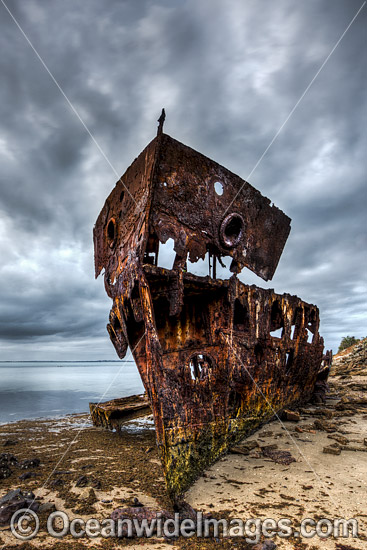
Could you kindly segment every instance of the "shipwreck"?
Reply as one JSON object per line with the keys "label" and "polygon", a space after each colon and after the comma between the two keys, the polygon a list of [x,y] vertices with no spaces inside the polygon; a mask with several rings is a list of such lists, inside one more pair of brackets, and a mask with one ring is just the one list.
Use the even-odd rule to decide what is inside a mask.
{"label": "shipwreck", "polygon": [[[157,443],[169,494],[173,500],[183,493],[205,469],[238,442],[285,409],[294,407],[310,399],[318,382],[327,376],[331,353],[323,354],[324,343],[319,333],[319,312],[317,307],[294,296],[243,284],[237,276],[245,266],[266,281],[273,277],[290,231],[290,218],[247,182],[214,161],[163,133],[163,111],[157,135],[132,163],[106,200],[94,228],[95,268],[96,278],[104,268],[105,289],[113,301],[107,330],[121,360],[130,347],[147,394],[133,405],[134,410],[151,408],[154,418]],[[169,239],[173,239],[175,256],[171,270],[158,266],[159,249]],[[110,404],[91,407],[94,423],[114,428]],[[200,276],[188,272],[187,261],[195,262],[208,256],[208,275]],[[232,277],[223,280],[217,278],[217,266],[230,256]],[[125,406],[115,402],[117,412]]]}

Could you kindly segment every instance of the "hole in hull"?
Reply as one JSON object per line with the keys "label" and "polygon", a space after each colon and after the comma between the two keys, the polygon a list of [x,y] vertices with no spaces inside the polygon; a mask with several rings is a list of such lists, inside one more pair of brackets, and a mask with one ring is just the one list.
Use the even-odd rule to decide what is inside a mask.
{"label": "hole in hull", "polygon": [[234,330],[245,331],[249,331],[249,317],[247,307],[242,304],[238,299],[235,300],[234,309],[233,326]]}
{"label": "hole in hull", "polygon": [[275,300],[272,305],[271,311],[270,324],[270,336],[278,338],[282,338],[284,331],[284,324],[283,313],[279,301]]}
{"label": "hole in hull", "polygon": [[210,357],[205,354],[198,353],[190,357],[189,366],[191,379],[195,381],[200,381],[204,380],[209,377],[209,372],[212,367],[212,361]]}
{"label": "hole in hull", "polygon": [[[160,245],[158,237],[154,234],[150,234],[148,238],[146,248],[144,254],[143,263],[152,265],[157,266]],[[143,231],[140,236],[143,237]]]}
{"label": "hole in hull", "polygon": [[292,368],[294,360],[294,350],[292,349],[286,352],[285,361],[285,368],[286,374],[290,374],[289,373]]}
{"label": "hole in hull", "polygon": [[175,257],[174,246],[174,239],[170,238],[164,243],[159,245],[158,261],[157,265],[159,267],[171,270],[172,269]]}
{"label": "hole in hull", "polygon": [[278,338],[282,338],[283,334],[283,328],[279,328],[279,329],[272,331],[270,331],[270,335],[273,337]]}
{"label": "hole in hull", "polygon": [[195,262],[191,262],[188,258],[187,263],[187,270],[188,272],[198,276],[206,276],[208,275],[209,267],[209,252],[207,252],[204,258],[205,259],[199,259]]}
{"label": "hole in hull", "polygon": [[223,195],[224,190],[223,185],[221,182],[217,181],[214,184],[214,188],[217,195],[219,196]]}

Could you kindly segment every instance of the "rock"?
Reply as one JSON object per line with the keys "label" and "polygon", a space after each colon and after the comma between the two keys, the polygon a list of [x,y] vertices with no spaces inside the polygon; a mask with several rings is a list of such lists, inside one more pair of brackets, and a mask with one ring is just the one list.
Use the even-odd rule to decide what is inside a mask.
{"label": "rock", "polygon": [[346,445],[350,442],[349,441],[345,436],[338,434],[329,434],[327,437],[336,441],[342,445]]}
{"label": "rock", "polygon": [[31,491],[27,491],[29,492],[22,492],[23,496],[28,500],[34,500],[35,498],[35,494]]}
{"label": "rock", "polygon": [[341,448],[338,446],[331,445],[323,448],[323,453],[327,454],[340,455],[341,453]]}
{"label": "rock", "polygon": [[297,433],[304,433],[304,431],[301,427],[297,426],[296,425],[295,430]]}
{"label": "rock", "polygon": [[260,433],[259,436],[262,437],[270,437],[274,435],[272,431],[268,430],[270,431],[265,431]]}
{"label": "rock", "polygon": [[7,503],[11,500],[22,497],[22,492],[20,488],[8,492],[4,497],[3,496],[0,500],[0,507]]}
{"label": "rock", "polygon": [[244,442],[241,446],[249,451],[251,451],[255,449],[260,447],[259,442],[255,440],[252,440]]}
{"label": "rock", "polygon": [[312,416],[316,414],[316,409],[303,408],[299,408],[299,412],[304,415]]}
{"label": "rock", "polygon": [[260,459],[263,457],[262,453],[258,451],[256,451],[251,454],[251,458]]}
{"label": "rock", "polygon": [[263,452],[273,451],[277,449],[278,447],[279,446],[275,443],[273,444],[264,446],[260,446],[260,450]]}
{"label": "rock", "polygon": [[88,476],[82,475],[77,480],[75,486],[78,487],[85,487],[87,486],[89,481],[87,477]]}
{"label": "rock", "polygon": [[325,420],[317,419],[314,422],[314,428],[317,430],[325,431],[329,433],[338,431],[337,430],[337,425],[329,422]]}
{"label": "rock", "polygon": [[17,458],[13,455],[9,453],[3,453],[1,454],[0,455],[0,467],[8,467],[12,465],[16,465],[19,463],[18,462]]}
{"label": "rock", "polygon": [[45,503],[40,505],[39,510],[40,513],[49,513],[49,514],[55,511],[56,511],[56,507],[54,503],[48,502]]}
{"label": "rock", "polygon": [[230,448],[229,452],[233,454],[249,455],[249,451],[247,448],[240,446],[234,446]]}
{"label": "rock", "polygon": [[9,467],[5,466],[1,466],[3,467],[0,467],[0,479],[5,479],[11,476],[12,472],[12,471]]}
{"label": "rock", "polygon": [[334,411],[330,409],[324,408],[323,409],[319,409],[319,414],[320,414],[325,417],[329,419],[331,419],[334,415]]}
{"label": "rock", "polygon": [[33,478],[37,476],[37,474],[33,472],[25,472],[19,476],[19,480],[24,481],[30,478]]}
{"label": "rock", "polygon": [[271,445],[266,447],[262,447],[261,450],[264,456],[270,458],[275,462],[284,465],[288,465],[292,463],[297,461],[296,460],[289,451],[276,450],[276,445]]}
{"label": "rock", "polygon": [[363,452],[367,452],[367,448],[363,446],[363,447],[352,446],[348,445],[349,446],[342,446],[342,450],[350,451],[354,451],[359,452],[357,451]]}
{"label": "rock", "polygon": [[39,467],[40,463],[40,459],[36,458],[32,458],[34,459],[27,459],[21,462],[19,466],[20,466],[21,469],[27,469],[32,468]]}
{"label": "rock", "polygon": [[28,508],[34,511],[38,511],[39,507],[39,503],[27,497],[27,495],[24,495],[20,489],[15,490],[11,491],[0,500],[0,526],[8,525],[13,514],[18,510],[24,508]]}
{"label": "rock", "polygon": [[299,413],[294,411],[284,410],[284,412],[283,412],[285,420],[289,421],[298,422],[300,421],[300,415]]}
{"label": "rock", "polygon": [[364,438],[364,442],[363,442],[366,447],[367,445],[367,438]]}
{"label": "rock", "polygon": [[231,447],[230,452],[234,454],[238,454],[247,455],[254,449],[259,447],[259,443],[255,440],[251,440],[242,443],[238,445]]}

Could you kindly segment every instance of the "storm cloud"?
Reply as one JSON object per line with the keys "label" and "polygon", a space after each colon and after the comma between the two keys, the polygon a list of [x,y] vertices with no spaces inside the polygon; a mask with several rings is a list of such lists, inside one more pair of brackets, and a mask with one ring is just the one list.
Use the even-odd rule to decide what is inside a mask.
{"label": "storm cloud", "polygon": [[292,218],[292,229],[273,281],[265,283],[245,268],[240,276],[242,281],[293,294],[319,306],[325,346],[336,350],[343,335],[366,336],[366,263],[366,150],[367,86],[366,31],[367,7],[363,8],[264,157],[258,161],[361,6],[362,1],[227,0],[73,1],[3,0],[102,150],[103,155],[6,9],[0,3],[0,112],[0,331],[2,360],[53,359],[117,359],[105,329],[111,302],[105,294],[102,279],[94,281],[92,229],[100,209],[117,179],[156,133],[156,121],[163,106],[167,112],[165,132],[236,172],[257,188]]}

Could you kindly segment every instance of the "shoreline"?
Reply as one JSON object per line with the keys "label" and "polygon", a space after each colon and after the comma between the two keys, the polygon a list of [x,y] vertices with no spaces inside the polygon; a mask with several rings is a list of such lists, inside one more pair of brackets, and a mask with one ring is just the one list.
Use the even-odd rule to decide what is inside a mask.
{"label": "shoreline", "polygon": [[10,426],[17,423],[26,422],[48,421],[61,420],[66,419],[70,417],[77,416],[90,416],[90,413],[87,411],[83,411],[79,412],[75,412],[66,414],[54,415],[39,416],[19,419],[18,420],[3,422],[0,421],[0,428],[6,426]]}

